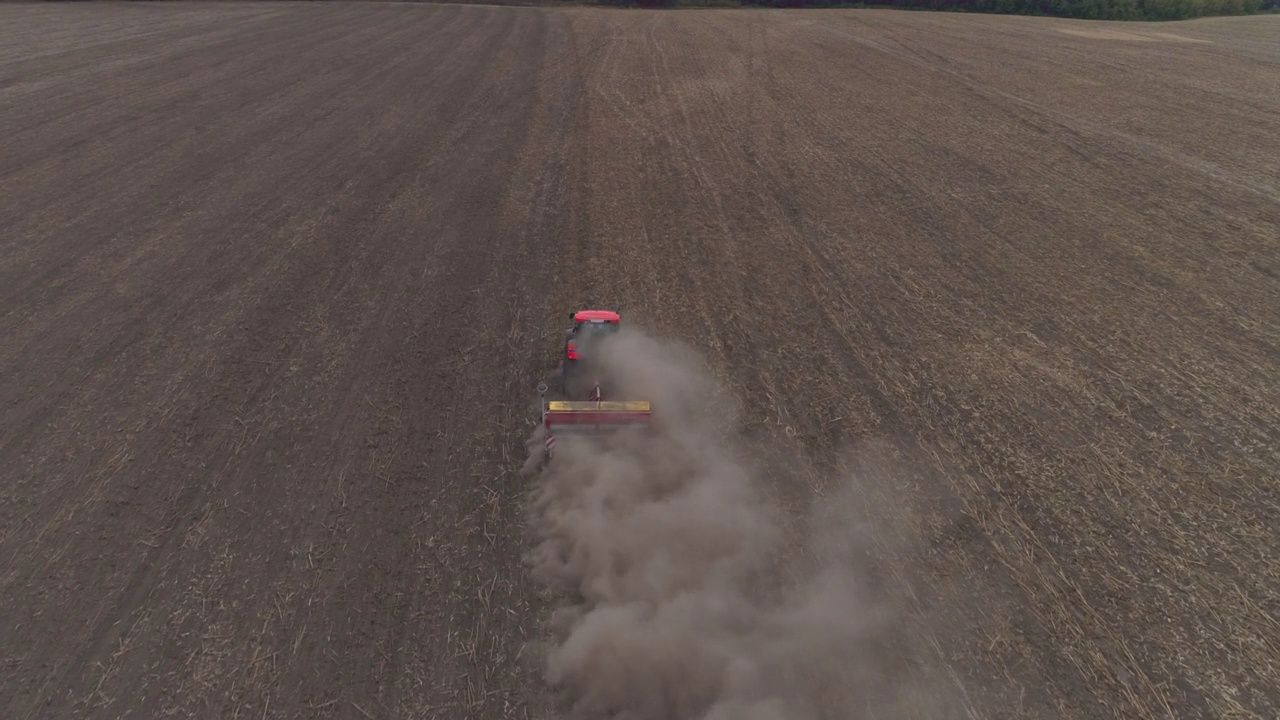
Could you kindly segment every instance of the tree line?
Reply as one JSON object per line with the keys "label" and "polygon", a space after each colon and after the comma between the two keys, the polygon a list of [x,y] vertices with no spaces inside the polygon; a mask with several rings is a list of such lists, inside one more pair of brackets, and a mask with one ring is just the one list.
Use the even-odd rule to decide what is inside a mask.
{"label": "tree line", "polygon": [[1105,20],[1174,20],[1208,16],[1251,14],[1280,8],[1280,0],[860,0],[853,2],[846,0],[598,0],[603,4],[650,7],[703,6],[748,6],[786,8],[813,7],[885,7],[994,13],[1021,14]]}

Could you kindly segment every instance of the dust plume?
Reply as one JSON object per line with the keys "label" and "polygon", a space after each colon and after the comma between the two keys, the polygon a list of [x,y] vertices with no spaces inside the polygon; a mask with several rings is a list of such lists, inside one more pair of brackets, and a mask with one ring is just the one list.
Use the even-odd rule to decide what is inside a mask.
{"label": "dust plume", "polygon": [[830,502],[797,527],[778,513],[764,492],[759,447],[745,448],[737,439],[736,406],[693,352],[678,345],[625,331],[601,350],[614,399],[648,399],[656,413],[651,434],[622,433],[606,439],[560,438],[553,463],[538,476],[530,508],[538,543],[529,558],[534,574],[560,601],[550,623],[553,640],[546,654],[545,676],[570,717],[637,720],[936,717],[935,694],[922,691],[901,648],[895,615],[873,595],[860,571],[862,528],[840,502]]}

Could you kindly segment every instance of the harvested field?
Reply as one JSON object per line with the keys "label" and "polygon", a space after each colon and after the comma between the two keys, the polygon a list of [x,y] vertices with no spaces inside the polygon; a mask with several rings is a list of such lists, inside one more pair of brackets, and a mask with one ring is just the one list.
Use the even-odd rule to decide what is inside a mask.
{"label": "harvested field", "polygon": [[528,575],[524,459],[533,387],[554,365],[565,312],[580,304],[620,305],[637,324],[695,346],[741,408],[741,441],[781,448],[797,465],[762,475],[769,501],[792,518],[853,487],[874,515],[867,579],[898,607],[893,630],[946,717],[1127,718],[1280,717],[1280,33],[1280,16],[1134,24],[870,11],[624,11],[439,5],[230,4],[0,5],[0,653],[2,717],[554,717],[536,644],[558,600]]}

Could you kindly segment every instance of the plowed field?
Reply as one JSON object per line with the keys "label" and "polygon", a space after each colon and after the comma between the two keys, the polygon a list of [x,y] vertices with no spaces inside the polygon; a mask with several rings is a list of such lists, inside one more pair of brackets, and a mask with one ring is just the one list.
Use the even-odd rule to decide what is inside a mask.
{"label": "plowed field", "polygon": [[868,11],[624,11],[432,5],[230,4],[0,5],[0,717],[517,718],[553,715],[536,646],[555,601],[526,571],[528,478],[519,477],[535,384],[554,367],[565,313],[581,304],[622,307],[630,321],[696,347],[742,407],[742,433],[789,447],[814,473],[763,474],[774,502],[797,513],[847,479],[876,475],[866,494],[886,527],[866,549],[901,613],[901,642],[930,673],[948,717],[1109,718],[1280,717],[1280,16],[1151,25]]}

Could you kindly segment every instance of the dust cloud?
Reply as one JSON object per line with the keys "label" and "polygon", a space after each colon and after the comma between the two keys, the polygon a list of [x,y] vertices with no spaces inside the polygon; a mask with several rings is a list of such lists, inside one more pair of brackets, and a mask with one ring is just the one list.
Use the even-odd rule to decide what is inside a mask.
{"label": "dust cloud", "polygon": [[760,447],[745,447],[737,434],[737,409],[694,353],[680,345],[625,331],[601,350],[614,399],[650,399],[655,415],[651,433],[620,433],[605,439],[559,438],[554,461],[537,476],[530,506],[537,544],[529,559],[533,572],[556,599],[545,657],[545,676],[567,717],[637,720],[741,720],[938,717],[942,708],[905,653],[898,615],[864,576],[867,523],[844,502],[833,498],[798,524],[782,516],[766,495]]}

